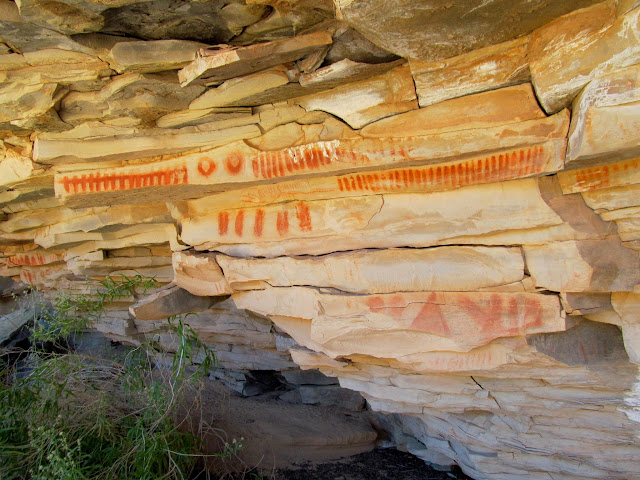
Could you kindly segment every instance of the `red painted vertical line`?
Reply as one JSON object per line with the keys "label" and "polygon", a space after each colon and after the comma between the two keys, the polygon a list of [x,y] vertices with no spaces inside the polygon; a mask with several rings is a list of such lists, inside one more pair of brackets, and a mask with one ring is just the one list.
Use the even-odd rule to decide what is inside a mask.
{"label": "red painted vertical line", "polygon": [[254,235],[257,237],[261,237],[263,232],[265,212],[261,209],[257,209],[254,220]]}
{"label": "red painted vertical line", "polygon": [[278,172],[280,177],[284,177],[285,175],[284,164],[282,152],[278,152]]}
{"label": "red painted vertical line", "polygon": [[521,175],[525,174],[528,170],[530,165],[527,159],[530,158],[530,155],[533,149],[521,149],[518,153],[514,153],[513,157],[513,161],[511,166],[511,170],[513,175]]}
{"label": "red painted vertical line", "polygon": [[309,169],[307,170],[312,170],[313,168],[311,153],[307,148],[302,149],[301,147],[300,152],[300,156],[302,160],[301,162],[304,168]]}
{"label": "red painted vertical line", "polygon": [[408,179],[409,185],[413,185],[415,182],[414,176],[413,174],[413,170],[411,169],[409,169],[407,173],[408,175]]}
{"label": "red painted vertical line", "polygon": [[307,232],[312,230],[312,222],[310,214],[310,210],[308,206],[303,202],[296,203],[296,215],[298,219],[298,224],[301,231]]}
{"label": "red painted vertical line", "polygon": [[320,158],[319,153],[317,147],[312,147],[311,150],[311,159],[314,170],[320,167]]}
{"label": "red painted vertical line", "polygon": [[283,154],[287,171],[291,173],[293,171],[293,167],[291,155],[287,152],[283,152]]}
{"label": "red painted vertical line", "polygon": [[226,234],[228,230],[229,218],[229,213],[227,212],[219,212],[218,215],[218,232],[221,236]]}
{"label": "red painted vertical line", "polygon": [[362,179],[360,174],[356,175],[357,182],[357,186],[359,190],[363,190],[363,184]]}
{"label": "red painted vertical line", "polygon": [[343,178],[344,186],[346,191],[350,191],[351,189],[349,183],[349,177],[345,177]]}
{"label": "red painted vertical line", "polygon": [[522,177],[528,175],[529,164],[528,160],[530,156],[532,149],[528,148],[526,149],[522,149],[514,153],[509,164],[511,175],[517,177]]}
{"label": "red painted vertical line", "polygon": [[263,178],[267,178],[266,175],[266,152],[261,152],[259,156],[260,166],[260,176]]}
{"label": "red painted vertical line", "polygon": [[406,170],[402,170],[401,175],[402,173],[402,182],[405,189],[407,188],[408,184],[407,172]]}
{"label": "red painted vertical line", "polygon": [[530,175],[537,172],[541,164],[541,160],[543,156],[544,149],[539,145],[535,150],[530,149],[526,149],[525,162],[526,167],[522,170],[522,175]]}
{"label": "red painted vertical line", "polygon": [[449,165],[444,165],[443,168],[443,185],[451,185],[452,183],[452,176],[450,172]]}
{"label": "red painted vertical line", "polygon": [[370,186],[368,182],[368,179],[366,174],[362,174],[362,180],[364,187],[365,190],[370,190]]}
{"label": "red painted vertical line", "polygon": [[338,177],[337,179],[338,185],[338,187],[340,191],[344,191],[344,187],[342,182],[342,178]]}
{"label": "red painted vertical line", "polygon": [[243,232],[244,220],[244,210],[239,210],[241,211],[238,211],[235,218],[234,227],[235,232],[238,237],[242,237]]}
{"label": "red painted vertical line", "polygon": [[357,156],[353,148],[353,146],[349,146],[349,148],[348,148],[351,158],[351,160],[354,164],[357,163]]}
{"label": "red painted vertical line", "polygon": [[281,237],[287,234],[289,229],[288,216],[288,211],[282,212],[277,212],[277,228],[278,232]]}
{"label": "red painted vertical line", "polygon": [[527,170],[529,174],[537,173],[542,170],[543,163],[546,155],[545,156],[546,151],[544,146],[539,146],[535,153],[535,157],[531,158],[530,163],[531,167]]}
{"label": "red painted vertical line", "polygon": [[441,185],[442,183],[442,170],[441,166],[437,166],[436,168],[435,177],[435,184],[437,185]]}
{"label": "red painted vertical line", "polygon": [[379,191],[380,189],[380,180],[378,174],[373,174],[373,191]]}
{"label": "red painted vertical line", "polygon": [[399,150],[401,156],[401,160],[403,161],[407,161],[409,158],[404,146],[401,142]]}
{"label": "red painted vertical line", "polygon": [[274,161],[274,152],[270,151],[268,152],[267,153],[267,157],[266,170],[267,178],[271,178],[275,176]]}

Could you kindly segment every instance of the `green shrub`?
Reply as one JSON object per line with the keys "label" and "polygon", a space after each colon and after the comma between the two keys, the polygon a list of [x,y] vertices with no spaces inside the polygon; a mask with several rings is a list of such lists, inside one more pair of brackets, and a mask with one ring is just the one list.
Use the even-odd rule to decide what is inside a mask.
{"label": "green shrub", "polygon": [[[215,364],[215,358],[180,316],[167,320],[177,339],[177,350],[173,358],[172,370],[163,375],[153,368],[154,360],[160,353],[149,345],[133,349],[120,359],[93,358],[72,353],[47,353],[35,346],[30,349],[24,362],[29,371],[21,373],[14,367],[5,365],[0,374],[0,470],[4,479],[63,480],[98,479],[189,479],[203,459],[201,439],[177,428],[178,408],[184,397],[185,388]],[[130,296],[136,288],[149,288],[155,285],[151,279],[125,277],[120,281],[110,279],[101,283],[101,288],[95,296],[67,295],[53,300],[55,310],[41,322],[34,322],[33,336],[37,342],[51,342],[85,328],[99,319],[107,302]],[[187,367],[193,365],[196,354],[205,359],[190,376],[186,374]]]}

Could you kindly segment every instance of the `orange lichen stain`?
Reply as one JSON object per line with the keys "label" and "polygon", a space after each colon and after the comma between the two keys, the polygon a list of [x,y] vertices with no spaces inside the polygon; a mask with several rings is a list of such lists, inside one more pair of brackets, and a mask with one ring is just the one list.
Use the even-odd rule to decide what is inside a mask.
{"label": "orange lichen stain", "polygon": [[238,237],[242,237],[244,224],[244,211],[240,210],[236,215],[234,224],[234,228],[235,232]]}
{"label": "orange lichen stain", "polygon": [[284,211],[285,212],[277,212],[277,220],[276,224],[277,230],[280,236],[284,236],[284,235],[288,234],[289,229],[288,212]]}
{"label": "orange lichen stain", "polygon": [[224,235],[227,233],[229,224],[229,213],[227,212],[219,212],[218,215],[218,231],[219,235]]}
{"label": "orange lichen stain", "polygon": [[257,237],[261,237],[263,232],[264,224],[265,213],[263,209],[258,209],[255,214],[254,223],[254,235]]}
{"label": "orange lichen stain", "polygon": [[368,173],[347,175],[336,178],[337,188],[341,191],[355,191],[388,192],[414,190],[442,190],[451,189],[467,185],[500,181],[521,177],[541,172],[545,157],[544,146],[538,145],[532,147],[521,149],[477,159],[472,159],[448,164],[390,170],[372,174]]}
{"label": "orange lichen stain", "polygon": [[198,163],[197,169],[199,173],[203,176],[208,178],[212,174],[216,171],[217,167],[215,161],[209,157],[204,156],[200,159]]}
{"label": "orange lichen stain", "polygon": [[231,175],[237,175],[243,170],[245,158],[244,155],[238,152],[234,152],[229,154],[224,161],[224,167],[227,172]]}
{"label": "orange lichen stain", "polygon": [[312,222],[310,214],[310,210],[308,206],[303,202],[296,203],[296,214],[298,221],[299,229],[304,232],[312,231]]}
{"label": "orange lichen stain", "polygon": [[128,190],[138,188],[154,186],[177,185],[188,184],[188,174],[186,164],[179,167],[129,173],[115,171],[103,174],[99,172],[95,173],[71,175],[66,175],[59,181],[67,194],[74,194],[104,192],[119,191]]}

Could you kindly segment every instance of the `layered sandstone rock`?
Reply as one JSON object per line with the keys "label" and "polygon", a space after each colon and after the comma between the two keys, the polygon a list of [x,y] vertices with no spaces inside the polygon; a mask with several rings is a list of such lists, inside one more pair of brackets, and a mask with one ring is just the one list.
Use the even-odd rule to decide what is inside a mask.
{"label": "layered sandstone rock", "polygon": [[[476,479],[638,479],[638,365],[640,361],[640,161],[638,147],[638,2],[470,2],[446,6],[428,0],[380,5],[364,0],[325,2],[259,0],[185,4],[181,2],[56,2],[55,14],[44,13],[54,2],[0,2],[0,276],[36,285],[50,297],[62,292],[94,295],[106,277],[154,277],[158,286],[111,303],[95,328],[115,340],[139,345],[148,340],[172,353],[178,345],[166,318],[179,315],[216,354],[219,366],[211,375],[246,396],[263,392],[262,378],[276,379],[286,401],[362,408],[362,397],[397,444],[430,463],[459,466]],[[24,312],[8,317],[6,338],[24,317]]]}

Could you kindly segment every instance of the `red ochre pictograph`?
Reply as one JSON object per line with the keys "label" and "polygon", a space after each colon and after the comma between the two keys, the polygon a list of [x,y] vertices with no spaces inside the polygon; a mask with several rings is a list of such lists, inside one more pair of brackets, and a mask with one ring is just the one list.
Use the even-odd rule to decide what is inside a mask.
{"label": "red ochre pictograph", "polygon": [[442,165],[434,165],[425,167],[405,168],[373,173],[367,173],[348,175],[336,178],[337,184],[340,191],[397,191],[434,186],[445,188],[454,188],[466,185],[492,182],[526,176],[539,172],[545,159],[544,148],[541,144],[532,147],[491,155],[481,158]]}
{"label": "red ochre pictograph", "polygon": [[[459,162],[425,167],[405,168],[380,172],[348,175],[336,178],[337,186],[341,191],[394,191],[431,186],[439,186],[443,188],[453,188],[465,185],[497,181],[539,173],[545,159],[543,145],[530,147]],[[387,157],[393,161],[410,161],[415,160],[403,145],[408,139],[369,139],[355,143],[323,142],[275,151],[260,151],[248,160],[244,152],[231,152],[222,163],[227,174],[234,176],[243,175],[245,163],[250,161],[252,174],[257,179],[269,179],[285,177],[324,168],[339,160],[353,166],[370,164],[371,160],[367,154],[357,151],[363,150],[379,158]],[[73,194],[118,191],[155,186],[189,184],[188,166],[184,163],[179,167],[164,168],[144,165],[136,168],[115,169],[106,173],[88,173],[64,175],[59,181],[67,194]],[[207,179],[219,170],[217,162],[208,155],[198,158],[195,174]]]}
{"label": "red ochre pictograph", "polygon": [[265,212],[261,209],[257,209],[255,214],[254,225],[254,235],[258,238],[262,236],[264,225]]}
{"label": "red ochre pictograph", "polygon": [[[253,218],[253,234],[257,239],[263,236],[265,225],[268,220],[281,237],[289,234],[290,228],[290,213],[295,215],[297,221],[297,225],[300,232],[309,232],[313,230],[311,215],[309,206],[304,202],[297,202],[293,208],[268,213],[263,209],[256,209]],[[245,219],[252,217],[244,210],[239,210],[235,211],[222,211],[217,214],[218,236],[224,236],[231,233],[229,229],[230,222],[233,221],[233,232],[236,236],[241,238],[245,232]],[[246,227],[251,229],[251,223]]]}
{"label": "red ochre pictograph", "polygon": [[227,212],[219,212],[218,215],[218,232],[221,236],[226,234],[228,230],[229,220],[229,213]]}
{"label": "red ochre pictograph", "polygon": [[278,212],[276,224],[278,233],[282,236],[288,234],[289,230],[288,211]]}
{"label": "red ochre pictograph", "polygon": [[244,224],[244,210],[239,210],[236,214],[234,225],[235,234],[239,237],[242,237]]}
{"label": "red ochre pictograph", "polygon": [[85,193],[108,192],[126,190],[143,187],[188,184],[188,174],[186,164],[178,167],[162,169],[146,172],[117,173],[117,171],[103,174],[99,172],[95,173],[76,175],[65,175],[60,182],[63,186],[66,193],[72,194]]}
{"label": "red ochre pictograph", "polygon": [[234,152],[229,154],[224,161],[224,167],[227,173],[234,176],[239,174],[243,170],[245,160],[244,155],[238,152]]}
{"label": "red ochre pictograph", "polygon": [[8,264],[19,266],[33,266],[44,265],[64,260],[62,256],[47,254],[34,253],[32,254],[28,254],[11,256],[8,260]]}
{"label": "red ochre pictograph", "polygon": [[36,284],[42,282],[55,275],[59,270],[51,268],[42,267],[36,271],[22,270],[20,273],[20,280],[25,283],[32,284]]}
{"label": "red ochre pictograph", "polygon": [[217,166],[214,160],[209,157],[202,157],[199,161],[197,166],[198,172],[202,175],[207,178],[217,170]]}
{"label": "red ochre pictograph", "polygon": [[[501,336],[513,336],[522,334],[525,329],[543,327],[542,308],[539,300],[529,297],[524,298],[512,296],[506,301],[500,294],[492,294],[485,306],[474,301],[474,295],[462,294],[456,294],[456,305],[463,310],[482,332],[489,334],[493,332]],[[442,311],[441,301],[436,293],[432,292],[415,317],[411,320],[410,329],[438,335],[447,336],[451,335],[451,329]],[[409,303],[417,303],[413,300],[408,302],[400,295],[396,294],[388,297],[374,296],[366,300],[366,305],[373,311],[380,311],[398,320],[403,316],[405,309]],[[517,324],[516,318],[524,318],[524,324]]]}
{"label": "red ochre pictograph", "polygon": [[312,225],[311,221],[310,210],[308,206],[303,202],[298,202],[296,205],[296,215],[298,219],[299,227],[301,231],[312,231]]}
{"label": "red ochre pictograph", "polygon": [[306,170],[316,170],[321,167],[332,163],[332,159],[340,155],[339,149],[323,146],[314,145],[312,146],[304,146],[278,151],[268,151],[260,152],[252,161],[252,169],[254,177],[266,179],[282,177],[300,172]]}
{"label": "red ochre pictograph", "polygon": [[575,187],[582,191],[586,191],[604,188],[611,186],[611,176],[632,170],[638,170],[640,167],[640,159],[637,158],[608,165],[604,165],[581,169],[575,171]]}

